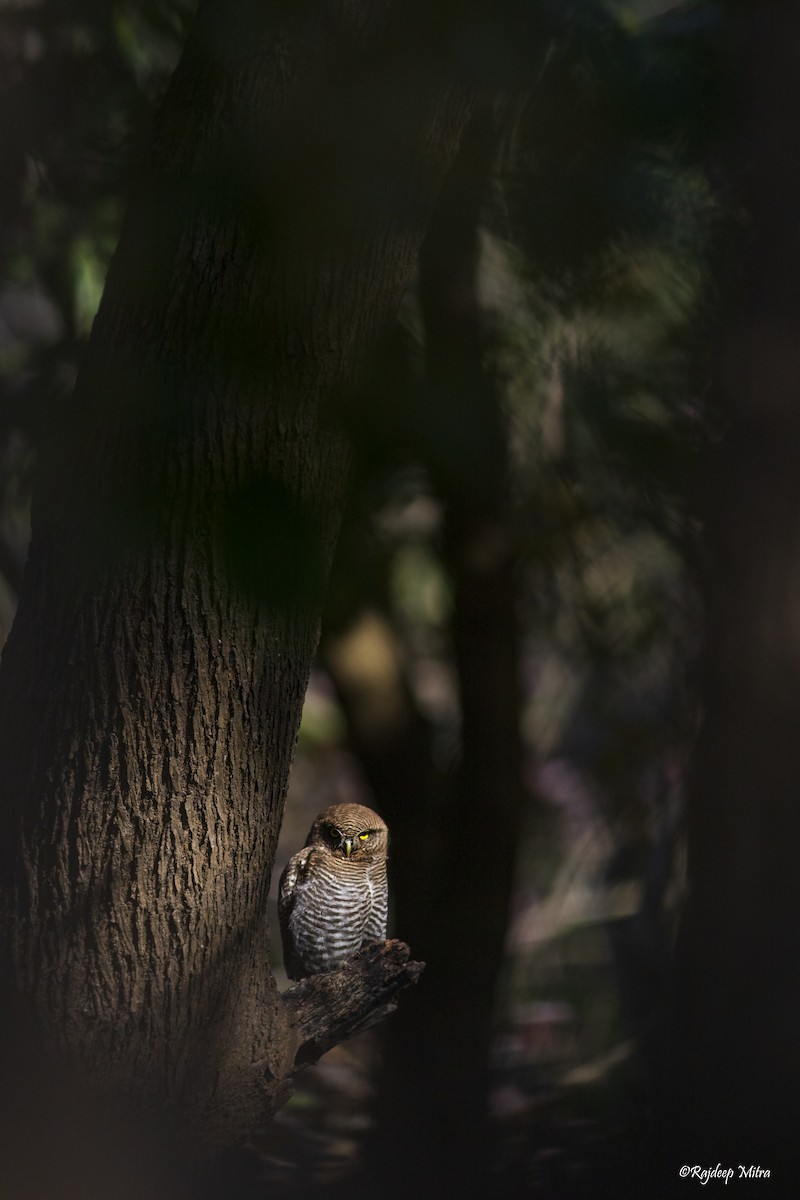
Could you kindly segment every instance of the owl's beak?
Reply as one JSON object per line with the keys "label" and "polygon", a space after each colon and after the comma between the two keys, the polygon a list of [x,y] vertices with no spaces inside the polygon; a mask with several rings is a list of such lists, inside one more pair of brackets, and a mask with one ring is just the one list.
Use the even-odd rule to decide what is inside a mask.
{"label": "owl's beak", "polygon": [[349,857],[351,854],[353,846],[353,839],[349,838],[344,838],[342,844],[343,848],[347,857]]}

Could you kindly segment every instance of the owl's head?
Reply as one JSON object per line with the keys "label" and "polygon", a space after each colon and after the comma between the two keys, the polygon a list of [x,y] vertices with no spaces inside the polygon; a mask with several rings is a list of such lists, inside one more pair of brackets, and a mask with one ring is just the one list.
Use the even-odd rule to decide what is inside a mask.
{"label": "owl's head", "polygon": [[306,844],[326,847],[334,855],[354,861],[373,861],[386,855],[388,843],[388,828],[380,816],[368,807],[351,803],[331,805],[317,816],[310,830]]}

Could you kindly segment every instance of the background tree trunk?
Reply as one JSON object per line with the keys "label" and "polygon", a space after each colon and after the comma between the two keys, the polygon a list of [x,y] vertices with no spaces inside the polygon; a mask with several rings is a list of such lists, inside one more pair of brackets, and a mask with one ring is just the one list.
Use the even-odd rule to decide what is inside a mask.
{"label": "background tree trunk", "polygon": [[283,800],[346,478],[347,450],[334,418],[337,396],[355,383],[364,353],[403,297],[437,187],[469,112],[465,92],[440,65],[441,13],[387,2],[274,5],[248,0],[226,5],[203,3],[155,126],[152,152],[127,218],[73,400],[42,461],[24,591],[0,671],[0,784],[3,793],[0,917],[6,979],[59,1048],[105,1085],[178,1108],[208,1152],[236,1139],[273,1104],[292,1044],[269,969],[265,905]]}
{"label": "background tree trunk", "polygon": [[720,402],[732,425],[703,484],[709,513],[707,536],[708,675],[705,721],[696,756],[689,811],[689,902],[683,927],[679,984],[679,1080],[676,1109],[680,1162],[755,1164],[772,1170],[771,1185],[781,1187],[782,1167],[791,1161],[796,1174],[798,1047],[797,1014],[800,1009],[800,959],[797,953],[800,901],[799,843],[800,715],[800,236],[800,4],[764,5],[754,2],[731,6],[740,24],[732,109],[739,114],[739,132],[729,164],[747,220],[745,255],[729,256],[724,293],[728,301],[718,374]]}
{"label": "background tree trunk", "polygon": [[[379,1107],[379,1124],[371,1150],[370,1183],[386,1196],[483,1196],[490,1187],[489,1064],[498,983],[502,967],[523,808],[520,662],[514,544],[509,511],[506,434],[496,380],[486,362],[487,338],[477,290],[480,218],[495,149],[492,111],[477,110],[444,188],[420,256],[420,299],[424,322],[427,378],[436,429],[446,429],[452,439],[430,465],[435,489],[444,503],[446,556],[453,592],[452,634],[461,716],[460,764],[434,811],[402,824],[395,846],[416,869],[412,897],[402,894],[403,935],[425,947],[428,965],[422,987],[410,998],[386,1032],[386,1057]],[[412,813],[433,789],[429,785],[411,804]]]}

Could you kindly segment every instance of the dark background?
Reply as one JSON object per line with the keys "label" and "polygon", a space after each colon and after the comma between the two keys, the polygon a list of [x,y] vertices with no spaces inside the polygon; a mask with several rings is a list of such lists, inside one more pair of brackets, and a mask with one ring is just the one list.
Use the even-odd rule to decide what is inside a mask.
{"label": "dark background", "polygon": [[[417,275],[391,334],[341,416],[354,447],[354,476],[306,703],[273,885],[319,809],[342,799],[374,805],[391,825],[393,929],[429,967],[387,1027],[341,1046],[299,1080],[294,1098],[231,1171],[230,1195],[312,1196],[365,1181],[364,1195],[454,1194],[477,1158],[489,1172],[486,1195],[560,1197],[668,1194],[682,1164],[760,1165],[789,1186],[796,1110],[797,886],[798,470],[800,113],[797,4],[639,3],[466,5],[459,54],[482,81],[482,98],[427,235]],[[7,633],[22,583],[36,455],[68,401],[152,117],[180,52],[192,5],[166,0],[40,2],[0,7],[0,628]]]}

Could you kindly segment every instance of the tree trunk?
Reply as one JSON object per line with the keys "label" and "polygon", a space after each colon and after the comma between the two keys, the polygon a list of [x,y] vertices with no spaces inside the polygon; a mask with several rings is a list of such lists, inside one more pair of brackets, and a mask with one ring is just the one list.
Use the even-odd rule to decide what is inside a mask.
{"label": "tree trunk", "polygon": [[156,123],[151,155],[129,211],[73,400],[42,460],[23,595],[0,670],[0,785],[2,789],[0,916],[6,979],[59,1049],[101,1084],[180,1111],[180,1124],[209,1151],[231,1143],[275,1105],[296,1046],[268,966],[266,899],[288,774],[346,478],[347,448],[336,424],[336,399],[355,381],[365,352],[403,297],[436,190],[469,113],[465,90],[441,64],[441,13],[435,30],[424,5],[363,0],[320,5],[208,0],[200,12]]}
{"label": "tree trunk", "polygon": [[792,1190],[797,1164],[800,980],[797,932],[800,927],[800,808],[797,793],[800,776],[800,624],[800,225],[800,4],[762,5],[755,0],[735,6],[741,20],[734,112],[738,118],[738,139],[729,165],[748,219],[744,249],[727,257],[741,269],[722,291],[729,302],[721,348],[718,391],[732,426],[704,483],[709,502],[707,600],[709,633],[706,717],[696,756],[689,810],[689,903],[683,927],[680,958],[677,1120],[681,1162],[750,1164],[772,1170],[771,1185]]}

